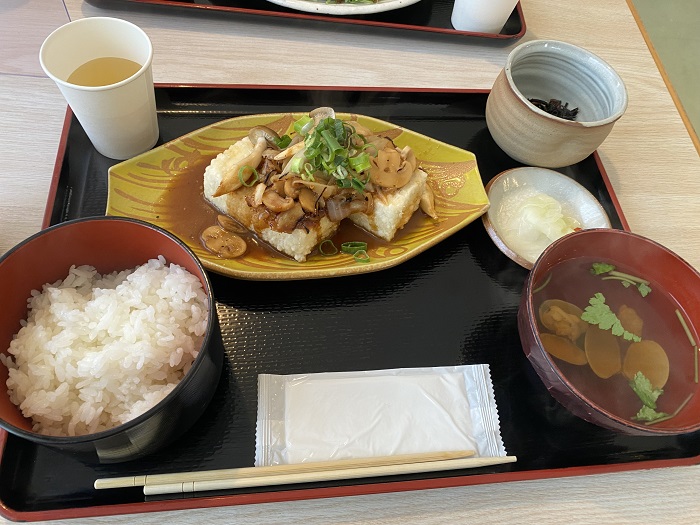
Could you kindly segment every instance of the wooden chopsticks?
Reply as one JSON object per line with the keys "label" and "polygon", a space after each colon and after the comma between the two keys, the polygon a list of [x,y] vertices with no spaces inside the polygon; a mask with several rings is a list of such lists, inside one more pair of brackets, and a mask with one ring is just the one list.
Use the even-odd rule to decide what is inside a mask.
{"label": "wooden chopsticks", "polygon": [[143,486],[144,494],[149,495],[183,493],[251,487],[345,479],[426,472],[481,467],[516,461],[515,456],[485,457],[472,457],[475,452],[470,450],[458,451],[440,452],[387,456],[259,467],[249,467],[204,471],[97,479],[94,484],[95,489],[106,489]]}

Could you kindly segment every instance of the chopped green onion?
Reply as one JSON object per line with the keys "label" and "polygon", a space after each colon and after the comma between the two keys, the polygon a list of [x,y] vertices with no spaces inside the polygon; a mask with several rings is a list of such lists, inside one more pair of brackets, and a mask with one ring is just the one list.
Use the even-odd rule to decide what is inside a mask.
{"label": "chopped green onion", "polygon": [[370,160],[370,156],[366,153],[362,153],[348,159],[348,163],[351,169],[359,173],[367,170],[371,168]]}
{"label": "chopped green onion", "polygon": [[681,313],[678,309],[675,310],[676,314],[686,334],[691,345],[692,346],[696,346],[696,342],[684,318]]}
{"label": "chopped green onion", "polygon": [[288,135],[286,134],[274,140],[276,146],[280,149],[284,149],[288,147],[291,142],[292,138]]}
{"label": "chopped green onion", "polygon": [[[362,135],[356,133],[352,126],[339,119],[328,117],[319,121],[311,131],[305,136],[304,143],[305,148],[304,154],[307,164],[302,172],[301,168],[294,162],[290,167],[292,172],[308,176],[320,171],[334,177],[338,186],[363,192],[369,177],[362,174],[371,168],[371,156],[368,152],[364,151],[365,139]],[[298,121],[299,127],[302,128],[306,125]]]}
{"label": "chopped green onion", "polygon": [[652,425],[664,421],[668,420],[676,416],[687,404],[693,396],[693,394],[690,394],[673,413],[656,419],[645,423],[647,425]]}
{"label": "chopped green onion", "polygon": [[626,273],[615,270],[612,270],[608,273],[612,276],[615,276],[625,280],[631,281],[637,283],[649,285],[650,283],[649,281]]}
{"label": "chopped green onion", "polygon": [[354,176],[351,180],[351,187],[356,190],[360,192],[363,192],[365,187],[365,183]]}
{"label": "chopped green onion", "polygon": [[359,250],[353,253],[353,258],[354,258],[356,262],[364,263],[368,263],[370,262],[370,258],[368,254],[365,250]]}
{"label": "chopped green onion", "polygon": [[546,287],[549,283],[552,277],[552,273],[549,273],[547,277],[543,283],[535,289],[533,290],[532,294],[538,293],[540,291]]}
{"label": "chopped green onion", "polygon": [[613,279],[621,281],[621,284],[626,287],[635,286],[638,290],[642,297],[646,297],[651,291],[650,282],[644,279],[623,272],[617,271],[614,265],[607,263],[592,263],[591,273],[595,275],[607,275],[606,277],[602,277],[602,280],[608,280]]}
{"label": "chopped green onion", "polygon": [[689,341],[694,353],[694,379],[695,383],[698,383],[699,377],[698,354],[698,347],[694,338],[683,316],[677,308],[675,311],[676,315],[680,322],[684,330]]}
{"label": "chopped green onion", "polygon": [[325,141],[327,148],[327,155],[329,160],[332,160],[335,156],[343,153],[344,149],[340,144],[334,135],[328,130],[322,130],[321,135]]}
{"label": "chopped green onion", "polygon": [[290,161],[289,170],[291,173],[300,174],[302,173],[303,165],[306,159],[302,156],[294,156]]}
{"label": "chopped green onion", "polygon": [[[251,187],[259,180],[259,176],[257,171],[255,168],[248,165],[240,166],[238,173],[239,179],[242,184],[247,187]],[[246,177],[247,174],[252,174],[253,176],[248,180]]]}
{"label": "chopped green onion", "polygon": [[362,251],[366,252],[368,246],[366,242],[356,241],[349,241],[341,244],[341,251],[350,254],[354,254],[359,251]]}
{"label": "chopped green onion", "polygon": [[313,167],[310,163],[306,162],[305,162],[303,166],[303,170],[300,174],[303,180],[307,180],[313,182],[315,181],[314,174],[315,171]]}
{"label": "chopped green onion", "polygon": [[[318,248],[321,255],[328,256],[334,255],[338,253],[338,249],[330,239],[327,239],[320,243]],[[325,248],[325,246],[329,246],[329,248]]]}
{"label": "chopped green onion", "polygon": [[294,130],[299,134],[304,135],[309,131],[307,126],[313,122],[312,118],[307,115],[304,115],[296,121],[293,126]]}

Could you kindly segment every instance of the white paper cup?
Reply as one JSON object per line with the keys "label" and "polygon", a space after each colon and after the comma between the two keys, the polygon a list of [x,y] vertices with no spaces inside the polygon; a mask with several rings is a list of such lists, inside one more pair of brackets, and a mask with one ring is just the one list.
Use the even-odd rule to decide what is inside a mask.
{"label": "white paper cup", "polygon": [[496,34],[500,33],[519,0],[455,0],[451,18],[451,22],[454,28],[461,31],[477,32],[482,33],[492,33]]}
{"label": "white paper cup", "polygon": [[[143,30],[131,23],[120,19],[104,17],[91,17],[71,22],[57,29],[47,37],[40,49],[40,62],[44,71],[57,85],[97,151],[108,157],[121,160],[130,158],[151,148],[156,144],[159,135],[151,64],[153,55],[152,44]],[[117,57],[131,60],[141,65],[140,69],[130,77],[113,84],[94,87],[77,85],[68,82],[69,76],[80,66],[91,60],[103,57]]]}

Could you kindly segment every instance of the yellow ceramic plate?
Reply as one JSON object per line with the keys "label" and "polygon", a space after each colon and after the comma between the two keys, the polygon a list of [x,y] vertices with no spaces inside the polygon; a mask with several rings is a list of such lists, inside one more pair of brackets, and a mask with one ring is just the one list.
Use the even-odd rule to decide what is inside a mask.
{"label": "yellow ceramic plate", "polygon": [[[429,174],[428,182],[435,195],[437,220],[431,219],[419,211],[391,243],[378,243],[369,249],[370,262],[356,262],[353,257],[340,253],[329,257],[313,252],[304,263],[264,250],[251,250],[237,259],[223,259],[212,254],[201,245],[196,235],[184,232],[183,223],[191,229],[194,208],[208,208],[202,196],[203,173],[210,160],[233,143],[246,135],[252,126],[266,125],[282,135],[292,129],[292,123],[303,114],[278,113],[237,117],[205,127],[112,167],[109,171],[107,214],[130,217],[154,223],[180,237],[196,254],[208,270],[233,277],[252,280],[281,280],[323,278],[377,271],[397,265],[428,249],[472,222],[487,211],[489,202],[481,180],[474,154],[414,132],[371,117],[338,113],[340,119],[355,119],[368,128],[393,139],[398,147],[409,145],[414,151],[421,167]],[[195,225],[199,232],[213,223]]]}

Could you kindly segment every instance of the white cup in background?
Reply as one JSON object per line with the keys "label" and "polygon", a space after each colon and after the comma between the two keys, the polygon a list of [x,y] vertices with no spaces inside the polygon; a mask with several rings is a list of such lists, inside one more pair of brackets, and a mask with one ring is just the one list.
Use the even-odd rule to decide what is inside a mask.
{"label": "white cup in background", "polygon": [[[57,85],[97,151],[108,157],[120,160],[127,159],[148,150],[156,144],[159,136],[152,71],[153,47],[146,33],[134,24],[121,19],[104,17],[92,17],[74,21],[60,27],[47,37],[40,49],[40,62],[44,71]],[[132,74],[126,72],[124,77],[99,77],[95,83],[101,83],[100,79],[107,81],[107,85],[87,85],[91,82],[75,83],[69,79],[76,69],[90,61],[107,57],[134,61],[136,70]],[[113,74],[116,69],[111,63],[103,73]]]}
{"label": "white cup in background", "polygon": [[461,31],[499,34],[519,1],[517,0],[455,0],[451,18],[451,22],[454,28]]}

